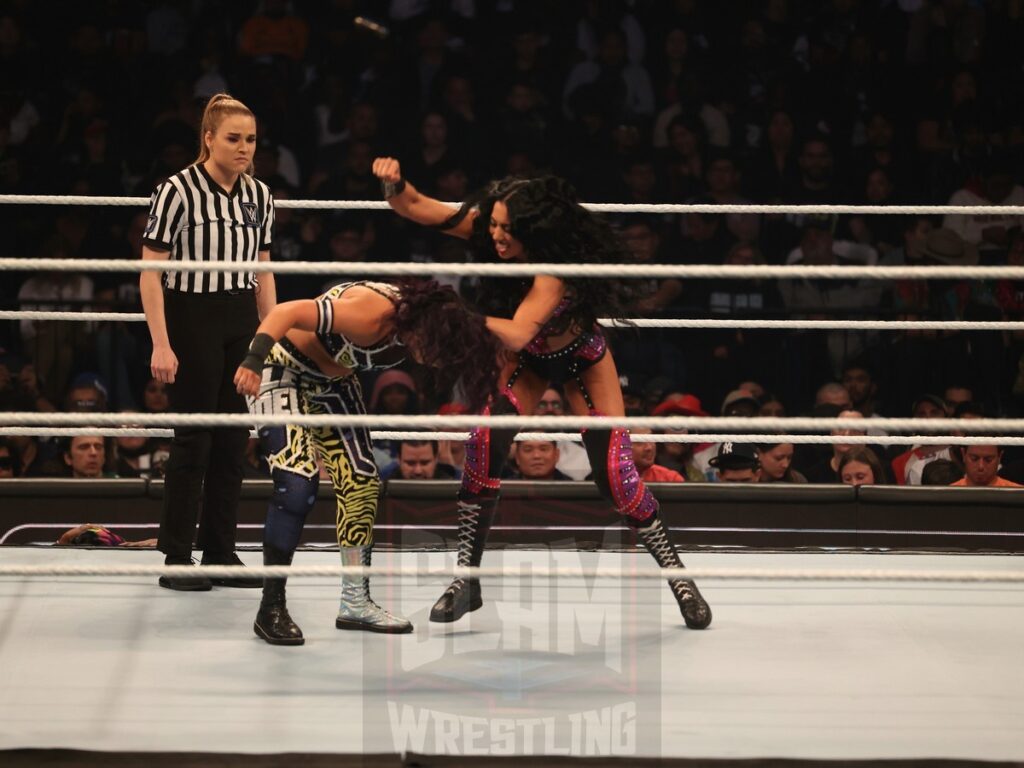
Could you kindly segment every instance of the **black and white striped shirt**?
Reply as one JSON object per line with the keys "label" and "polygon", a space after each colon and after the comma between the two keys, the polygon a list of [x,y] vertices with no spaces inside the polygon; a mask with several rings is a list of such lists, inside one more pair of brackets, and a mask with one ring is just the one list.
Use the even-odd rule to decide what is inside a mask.
{"label": "black and white striped shirt", "polygon": [[[274,211],[273,199],[266,184],[248,175],[240,175],[230,194],[212,179],[200,163],[181,170],[156,187],[153,194],[143,244],[155,250],[171,252],[170,261],[217,261],[244,264],[258,261],[259,252],[270,250]],[[164,286],[168,289],[191,293],[203,293],[252,288],[256,285],[255,273],[249,271],[192,273],[168,271],[164,273]]]}

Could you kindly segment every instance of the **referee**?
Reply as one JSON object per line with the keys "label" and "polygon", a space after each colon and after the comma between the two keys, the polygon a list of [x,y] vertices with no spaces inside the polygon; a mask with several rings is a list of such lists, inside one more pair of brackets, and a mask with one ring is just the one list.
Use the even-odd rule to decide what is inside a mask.
{"label": "referee", "polygon": [[[277,302],[272,274],[247,271],[246,264],[268,260],[275,212],[268,186],[252,177],[257,125],[252,110],[226,94],[217,94],[206,105],[199,136],[200,153],[196,162],[158,185],[153,194],[142,249],[143,260],[193,262],[228,262],[238,265],[238,272],[204,272],[146,271],[140,277],[142,302],[153,343],[151,374],[169,386],[172,410],[179,412],[247,412],[245,403],[231,381],[261,319]],[[163,507],[158,544],[168,566],[190,564],[196,525],[200,519],[198,539],[203,564],[243,565],[234,552],[243,459],[248,436],[248,428],[176,428],[165,470]],[[213,586],[259,587],[261,581],[241,578],[163,577],[158,582],[164,588],[188,591],[208,591]]]}

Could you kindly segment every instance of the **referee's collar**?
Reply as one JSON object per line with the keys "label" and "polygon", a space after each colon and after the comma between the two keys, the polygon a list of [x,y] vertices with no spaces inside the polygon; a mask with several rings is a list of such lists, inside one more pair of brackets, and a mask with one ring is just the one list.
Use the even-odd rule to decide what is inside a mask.
{"label": "referee's collar", "polygon": [[211,176],[206,169],[204,163],[198,163],[198,169],[207,181],[210,187],[213,191],[229,197],[233,197],[239,194],[241,189],[241,183],[242,173],[237,177],[230,194],[215,180]]}

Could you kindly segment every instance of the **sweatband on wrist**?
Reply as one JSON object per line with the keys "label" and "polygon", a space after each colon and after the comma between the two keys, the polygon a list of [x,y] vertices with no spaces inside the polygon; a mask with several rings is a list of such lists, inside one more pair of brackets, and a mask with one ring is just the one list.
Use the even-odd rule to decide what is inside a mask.
{"label": "sweatband on wrist", "polygon": [[385,200],[402,193],[406,186],[405,178],[400,178],[397,182],[393,182],[382,179],[381,182],[382,195]]}
{"label": "sweatband on wrist", "polygon": [[240,367],[245,368],[257,374],[262,374],[265,360],[276,342],[269,334],[263,333],[258,333],[251,342],[247,353],[240,364]]}

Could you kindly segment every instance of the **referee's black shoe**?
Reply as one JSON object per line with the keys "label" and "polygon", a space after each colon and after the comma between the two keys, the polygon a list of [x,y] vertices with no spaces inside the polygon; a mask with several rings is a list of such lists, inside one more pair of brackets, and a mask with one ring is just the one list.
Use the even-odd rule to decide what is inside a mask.
{"label": "referee's black shoe", "polygon": [[[201,575],[194,576],[160,576],[158,583],[160,587],[180,591],[208,591],[212,589],[212,583],[210,579]],[[189,558],[179,558],[167,556],[164,564],[170,566],[187,565],[194,565],[193,561]]]}
{"label": "referee's black shoe", "polygon": [[[263,577],[249,577],[240,575],[227,577],[212,577],[208,580],[215,586],[234,588],[263,588]],[[244,568],[244,564],[234,552],[224,555],[209,553],[204,552],[200,565],[214,565],[235,566],[241,569]]]}

